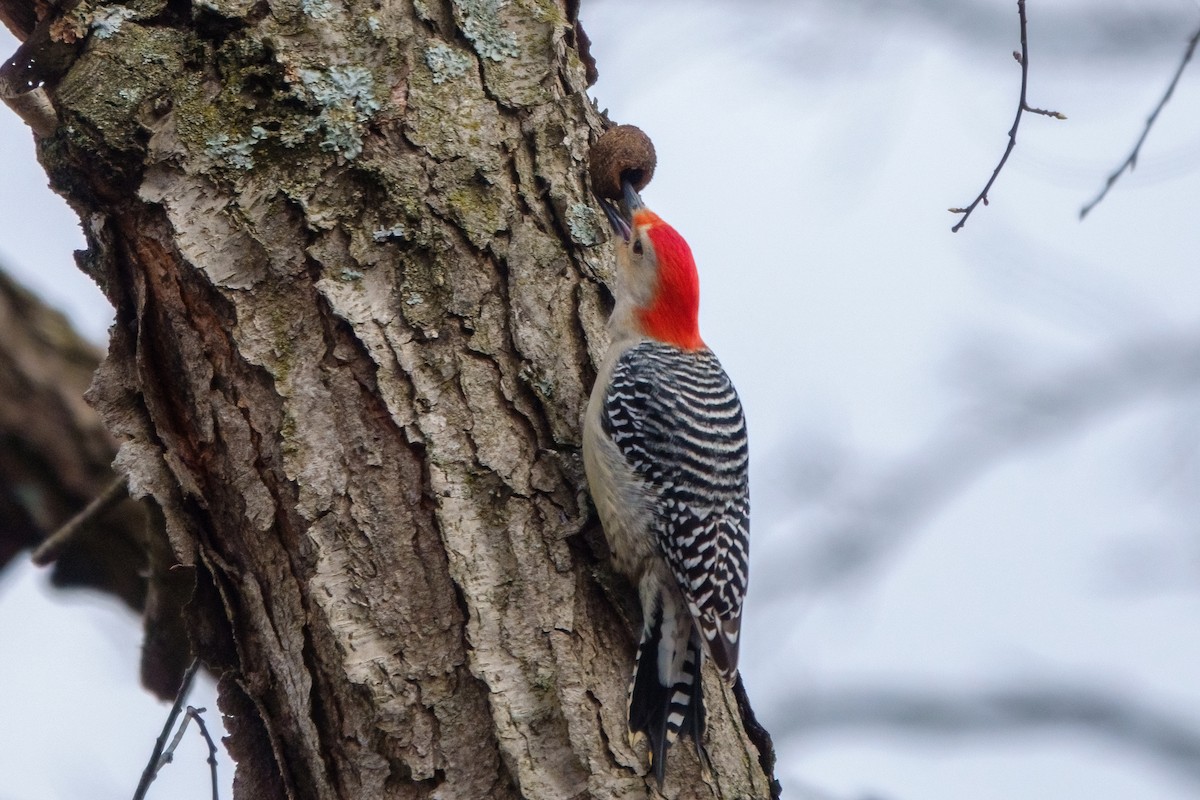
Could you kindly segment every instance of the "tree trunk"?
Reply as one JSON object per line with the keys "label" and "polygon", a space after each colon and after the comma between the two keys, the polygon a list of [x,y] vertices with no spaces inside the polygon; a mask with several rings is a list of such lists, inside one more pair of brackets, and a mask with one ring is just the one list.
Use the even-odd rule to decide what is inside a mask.
{"label": "tree trunk", "polygon": [[[80,265],[102,285],[118,318],[90,398],[121,443],[117,466],[162,515],[177,560],[194,568],[196,590],[186,616],[194,648],[218,675],[238,798],[603,798],[651,796],[642,752],[627,743],[624,704],[634,653],[632,588],[613,577],[586,493],[579,455],[580,417],[603,346],[610,258],[584,179],[588,143],[604,124],[589,100],[573,10],[549,0],[372,3],[147,0],[125,6],[80,4],[45,29],[54,48],[73,47],[55,74],[42,76],[56,117],[39,150],[54,185],[79,211],[90,246]],[[688,747],[673,749],[667,797],[767,797],[771,792],[769,741],[737,700],[710,669],[705,672],[715,781],[707,786]]]}

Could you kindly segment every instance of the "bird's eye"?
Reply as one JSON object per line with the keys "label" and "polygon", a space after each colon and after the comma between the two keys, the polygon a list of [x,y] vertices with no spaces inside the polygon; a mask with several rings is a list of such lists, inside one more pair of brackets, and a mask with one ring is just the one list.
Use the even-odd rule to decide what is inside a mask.
{"label": "bird's eye", "polygon": [[643,246],[640,239],[634,241],[632,248],[634,253],[639,256],[643,254]]}

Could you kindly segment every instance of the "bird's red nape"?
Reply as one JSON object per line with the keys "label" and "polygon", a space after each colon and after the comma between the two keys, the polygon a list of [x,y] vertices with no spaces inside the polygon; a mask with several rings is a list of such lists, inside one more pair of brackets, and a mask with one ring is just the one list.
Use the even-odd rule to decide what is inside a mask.
{"label": "bird's red nape", "polygon": [[652,302],[637,313],[645,335],[687,350],[698,350],[705,346],[698,329],[699,293],[699,279],[693,256],[687,242],[677,231],[651,211],[642,208],[634,214],[635,227],[644,228],[654,248],[658,264],[658,285]]}

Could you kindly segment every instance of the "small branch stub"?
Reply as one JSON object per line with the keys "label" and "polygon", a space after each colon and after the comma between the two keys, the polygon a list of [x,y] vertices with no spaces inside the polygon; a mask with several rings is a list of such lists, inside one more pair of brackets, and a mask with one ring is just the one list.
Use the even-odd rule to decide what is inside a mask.
{"label": "small branch stub", "polygon": [[622,198],[622,178],[627,179],[639,192],[652,180],[656,164],[656,155],[652,141],[642,130],[632,125],[619,125],[604,132],[592,147],[589,157],[589,171],[594,192],[600,197],[616,201]]}

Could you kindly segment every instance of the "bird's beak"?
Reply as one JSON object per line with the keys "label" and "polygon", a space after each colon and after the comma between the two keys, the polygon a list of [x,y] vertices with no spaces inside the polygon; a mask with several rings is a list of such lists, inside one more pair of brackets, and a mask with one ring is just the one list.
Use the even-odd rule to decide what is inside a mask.
{"label": "bird's beak", "polygon": [[600,203],[615,233],[621,235],[625,242],[629,242],[632,236],[632,227],[633,217],[636,212],[644,207],[642,200],[630,182],[622,178],[623,197],[619,205],[611,200],[601,198]]}
{"label": "bird's beak", "polygon": [[622,179],[623,199],[623,210],[627,216],[628,221],[632,224],[633,217],[637,211],[645,208],[644,204],[638,193],[628,179]]}

